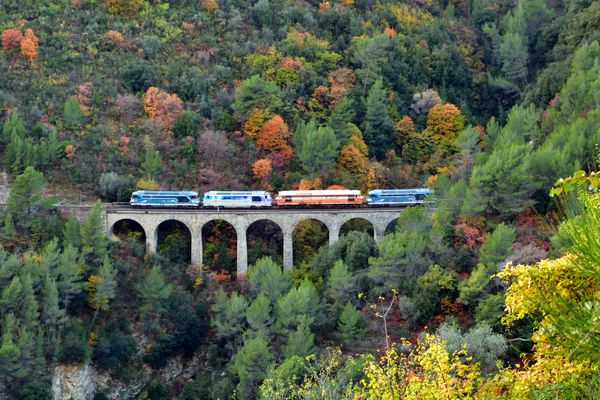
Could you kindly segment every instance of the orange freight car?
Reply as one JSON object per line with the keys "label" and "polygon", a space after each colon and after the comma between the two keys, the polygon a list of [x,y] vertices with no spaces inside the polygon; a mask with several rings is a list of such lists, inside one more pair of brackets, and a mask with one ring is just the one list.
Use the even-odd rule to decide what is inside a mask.
{"label": "orange freight car", "polygon": [[363,203],[364,199],[359,190],[294,190],[290,191],[280,191],[274,200],[278,206],[299,206],[322,205],[359,205]]}

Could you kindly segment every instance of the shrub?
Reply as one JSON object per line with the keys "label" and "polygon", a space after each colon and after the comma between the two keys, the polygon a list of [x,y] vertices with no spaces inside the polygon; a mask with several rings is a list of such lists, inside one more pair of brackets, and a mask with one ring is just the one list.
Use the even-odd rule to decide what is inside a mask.
{"label": "shrub", "polygon": [[90,353],[90,348],[87,342],[87,333],[82,323],[79,321],[66,328],[66,330],[63,341],[59,348],[59,352],[58,356],[59,362],[70,364],[78,363],[82,363],[89,359]]}

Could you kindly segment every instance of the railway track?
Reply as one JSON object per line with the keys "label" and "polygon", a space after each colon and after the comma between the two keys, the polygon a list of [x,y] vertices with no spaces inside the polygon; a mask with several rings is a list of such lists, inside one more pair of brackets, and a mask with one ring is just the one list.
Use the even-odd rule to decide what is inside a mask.
{"label": "railway track", "polygon": [[257,208],[206,208],[184,207],[133,207],[127,203],[113,203],[107,207],[107,211],[117,213],[121,212],[126,213],[160,214],[165,212],[184,213],[213,213],[217,212],[222,213],[234,213],[261,214],[267,212],[284,213],[313,212],[318,213],[343,212],[354,212],[359,213],[368,211],[371,212],[376,210],[387,211],[401,211],[411,205],[377,206],[372,206],[362,205],[317,207],[311,206],[306,206],[280,207],[276,206]]}

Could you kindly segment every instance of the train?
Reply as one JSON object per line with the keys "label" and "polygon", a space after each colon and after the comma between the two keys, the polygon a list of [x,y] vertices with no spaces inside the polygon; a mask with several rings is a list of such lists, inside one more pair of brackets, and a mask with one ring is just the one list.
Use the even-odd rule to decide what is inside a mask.
{"label": "train", "polygon": [[378,189],[369,191],[366,200],[359,190],[292,190],[280,191],[273,199],[268,191],[209,191],[204,193],[201,200],[198,192],[192,191],[154,191],[142,190],[133,192],[129,203],[132,207],[141,208],[266,208],[274,207],[279,208],[338,207],[375,207],[416,205],[425,203],[432,192],[429,188],[410,188],[406,189]]}

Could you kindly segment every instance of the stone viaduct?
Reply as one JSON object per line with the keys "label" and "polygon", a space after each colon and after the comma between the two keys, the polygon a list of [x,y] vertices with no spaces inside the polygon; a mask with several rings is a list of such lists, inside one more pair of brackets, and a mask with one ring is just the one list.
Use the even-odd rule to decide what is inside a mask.
{"label": "stone viaduct", "polygon": [[328,228],[330,244],[334,242],[339,238],[340,229],[344,223],[359,217],[372,223],[375,241],[382,238],[389,224],[397,218],[402,211],[402,207],[386,208],[319,209],[251,209],[245,210],[217,209],[198,209],[190,210],[172,209],[138,209],[123,207],[115,207],[107,206],[105,210],[105,225],[106,233],[110,237],[116,224],[120,221],[131,220],[137,223],[143,228],[146,239],[146,252],[153,252],[157,251],[157,241],[159,225],[164,222],[172,220],[177,221],[186,226],[190,233],[191,239],[191,263],[201,263],[203,254],[202,243],[202,227],[210,221],[219,220],[226,221],[234,227],[237,237],[237,274],[242,275],[246,273],[248,267],[247,256],[247,229],[255,222],[262,220],[268,220],[279,226],[283,233],[283,260],[284,268],[289,269],[293,268],[293,245],[292,234],[298,223],[304,220],[313,219],[321,222]]}

